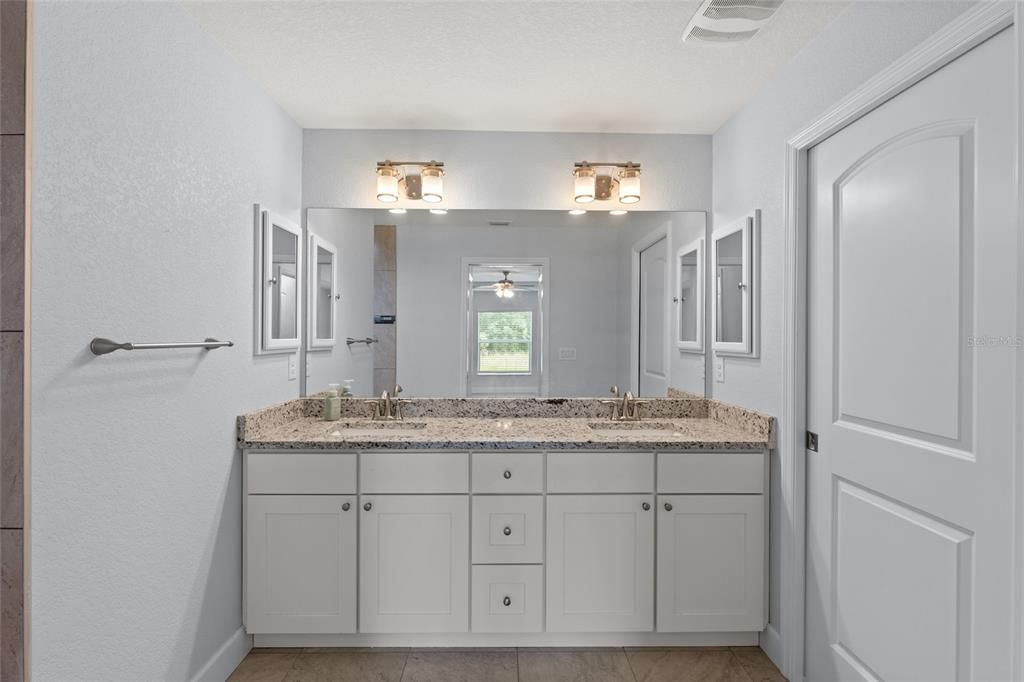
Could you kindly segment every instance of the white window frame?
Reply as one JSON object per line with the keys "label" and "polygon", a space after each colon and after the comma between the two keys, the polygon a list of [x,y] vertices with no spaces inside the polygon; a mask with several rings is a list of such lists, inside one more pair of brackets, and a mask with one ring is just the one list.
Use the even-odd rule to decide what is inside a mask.
{"label": "white window frame", "polygon": [[[326,350],[334,347],[337,342],[337,307],[336,302],[340,296],[338,292],[338,252],[335,246],[315,233],[309,232],[307,263],[311,264],[308,268],[307,314],[308,324],[308,347],[311,351],[320,350]],[[319,280],[319,268],[318,253],[321,249],[331,254],[331,269],[330,298],[334,309],[331,318],[330,336],[326,338],[319,337],[317,333],[319,322],[319,317],[317,307]]]}
{"label": "white window frame", "polygon": [[[464,397],[469,395],[469,384],[468,380],[472,362],[469,349],[470,326],[476,321],[472,319],[472,292],[468,285],[470,268],[474,266],[511,264],[537,267],[541,269],[543,283],[540,296],[540,313],[534,320],[532,344],[537,344],[537,364],[533,371],[540,374],[540,397],[547,397],[549,393],[549,344],[548,340],[550,287],[550,259],[546,257],[462,257],[461,277],[462,293],[460,323],[460,362],[459,395]],[[482,376],[501,376],[490,374],[486,374]]]}
{"label": "white window frame", "polygon": [[[758,357],[759,349],[760,306],[759,277],[759,244],[760,210],[756,210],[752,215],[713,231],[712,236],[712,271],[708,279],[712,287],[712,349],[718,355],[727,356]],[[737,342],[718,341],[718,302],[721,284],[717,276],[719,263],[718,247],[719,241],[738,232],[742,232],[742,247],[741,264],[743,285],[741,297],[742,305],[742,327],[741,340]]]}
{"label": "white window frame", "polygon": [[[304,242],[302,231],[299,226],[268,210],[262,209],[257,203],[256,208],[257,236],[257,262],[255,284],[256,320],[256,354],[296,352],[300,347],[302,339],[303,321],[302,288],[304,259],[302,246]],[[272,286],[273,250],[273,236],[275,226],[295,235],[296,241],[296,295],[299,299],[296,304],[296,333],[294,337],[276,339],[272,337],[274,321],[272,297],[267,295],[268,287]]]}
{"label": "white window frame", "polygon": [[[678,249],[675,261],[676,267],[675,288],[673,296],[676,300],[675,336],[678,350],[683,352],[704,353],[705,317],[704,303],[705,289],[705,238],[700,238]],[[696,340],[692,341],[682,339],[681,326],[683,315],[683,300],[681,294],[682,272],[682,258],[691,253],[696,253],[696,265],[695,290],[693,295],[696,301],[696,323],[695,328]]]}

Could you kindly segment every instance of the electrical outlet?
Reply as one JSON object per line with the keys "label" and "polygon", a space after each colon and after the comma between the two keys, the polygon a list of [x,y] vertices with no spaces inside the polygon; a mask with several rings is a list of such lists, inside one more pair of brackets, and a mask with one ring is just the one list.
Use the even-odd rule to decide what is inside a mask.
{"label": "electrical outlet", "polygon": [[558,349],[558,359],[565,361],[576,361],[576,347],[564,347]]}
{"label": "electrical outlet", "polygon": [[288,356],[288,380],[297,380],[298,376],[298,354],[296,353]]}
{"label": "electrical outlet", "polygon": [[715,380],[719,383],[725,383],[724,364],[724,357],[716,355],[714,361]]}

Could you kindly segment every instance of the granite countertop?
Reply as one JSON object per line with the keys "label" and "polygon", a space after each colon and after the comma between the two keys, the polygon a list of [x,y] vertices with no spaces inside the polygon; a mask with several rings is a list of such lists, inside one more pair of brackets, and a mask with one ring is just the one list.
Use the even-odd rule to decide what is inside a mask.
{"label": "granite countertop", "polygon": [[651,409],[651,415],[638,422],[610,422],[603,407],[582,400],[509,403],[507,412],[491,400],[477,415],[466,413],[474,404],[424,400],[408,409],[405,421],[397,424],[374,422],[358,412],[343,415],[339,421],[323,421],[319,416],[320,399],[301,399],[239,417],[239,447],[245,449],[304,450],[427,449],[480,450],[484,449],[551,450],[562,449],[629,450],[644,449],[701,450],[762,450],[772,446],[773,420],[765,415],[704,400],[665,400]]}

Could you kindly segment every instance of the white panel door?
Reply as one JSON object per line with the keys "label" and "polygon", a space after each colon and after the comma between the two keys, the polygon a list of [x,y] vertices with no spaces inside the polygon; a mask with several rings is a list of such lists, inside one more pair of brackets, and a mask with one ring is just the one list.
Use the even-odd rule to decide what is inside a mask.
{"label": "white panel door", "polygon": [[467,632],[469,625],[469,500],[467,495],[434,496],[418,495],[365,495],[360,498],[360,522],[359,631],[366,633],[396,633]]}
{"label": "white panel door", "polygon": [[248,495],[245,542],[246,570],[246,630],[252,634],[276,634],[351,633],[356,631],[356,500],[354,496],[298,495]]}
{"label": "white panel door", "polygon": [[1005,30],[812,149],[809,156],[809,430],[819,433],[819,452],[808,452],[807,648],[805,677],[810,680],[1009,680],[1012,675],[1013,514],[1014,432],[1021,413],[1013,389],[1021,350],[1017,332],[1017,283],[1021,265],[1015,216],[1014,42]]}
{"label": "white panel door", "polygon": [[765,501],[763,495],[662,495],[658,499],[657,562],[657,630],[662,632],[762,631],[766,625],[765,590]]}
{"label": "white panel door", "polygon": [[639,309],[640,313],[639,364],[639,396],[664,397],[667,391],[667,332],[668,262],[667,239],[663,238],[640,253],[640,296]]}
{"label": "white panel door", "polygon": [[653,630],[654,586],[654,524],[653,495],[552,495],[547,497],[547,630],[554,632],[606,632],[649,631]]}

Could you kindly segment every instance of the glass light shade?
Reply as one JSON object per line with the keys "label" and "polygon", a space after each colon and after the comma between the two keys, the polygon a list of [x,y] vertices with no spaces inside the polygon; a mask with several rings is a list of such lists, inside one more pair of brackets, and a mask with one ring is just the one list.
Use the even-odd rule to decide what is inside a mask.
{"label": "glass light shade", "polygon": [[609,211],[609,215],[614,216],[619,216],[624,215],[628,213],[629,212],[623,209],[614,209]]}
{"label": "glass light shade", "polygon": [[396,214],[406,214],[407,210],[404,208],[391,208],[390,210],[389,208],[389,213]]}
{"label": "glass light shade", "polygon": [[428,211],[434,215],[446,215],[448,212],[448,210],[444,208],[432,208]]}
{"label": "glass light shade", "polygon": [[571,215],[577,216],[579,215],[583,215],[587,213],[587,211],[583,209],[571,209],[567,212]]}
{"label": "glass light shade", "polygon": [[578,203],[589,203],[594,201],[596,192],[596,171],[590,167],[581,167],[574,170],[574,201]]}
{"label": "glass light shade", "polygon": [[383,166],[377,168],[377,197],[378,201],[386,203],[393,203],[398,201],[398,188],[400,176],[399,170],[391,166]]}
{"label": "glass light shade", "polygon": [[443,199],[443,181],[444,171],[439,167],[429,166],[422,169],[421,174],[421,178],[422,184],[421,188],[423,201],[430,203],[440,203]]}
{"label": "glass light shade", "polygon": [[514,297],[514,290],[511,288],[498,288],[496,291],[496,295],[500,298],[510,299],[510,298]]}
{"label": "glass light shade", "polygon": [[637,168],[627,168],[620,173],[619,182],[619,199],[620,203],[629,204],[640,202],[640,170]]}

